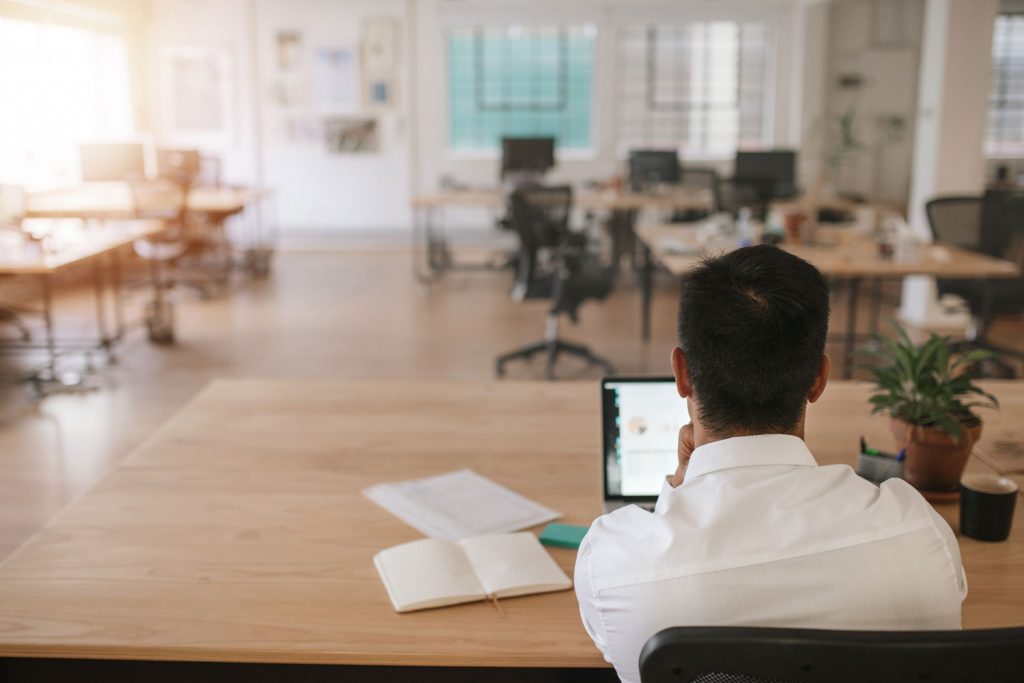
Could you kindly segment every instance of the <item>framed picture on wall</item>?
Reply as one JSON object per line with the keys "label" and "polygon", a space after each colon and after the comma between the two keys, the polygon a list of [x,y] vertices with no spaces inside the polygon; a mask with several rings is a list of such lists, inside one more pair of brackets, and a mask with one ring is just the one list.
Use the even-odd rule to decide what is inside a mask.
{"label": "framed picture on wall", "polygon": [[210,46],[168,45],[159,50],[160,102],[158,109],[162,131],[170,139],[199,146],[221,146],[230,142],[234,135],[234,114],[231,93],[231,55],[227,48]]}

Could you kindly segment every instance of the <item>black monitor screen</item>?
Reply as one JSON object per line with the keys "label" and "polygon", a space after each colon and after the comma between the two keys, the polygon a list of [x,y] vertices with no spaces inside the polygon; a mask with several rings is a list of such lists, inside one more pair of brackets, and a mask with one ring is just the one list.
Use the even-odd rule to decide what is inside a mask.
{"label": "black monitor screen", "polygon": [[780,184],[791,184],[795,183],[796,163],[796,151],[769,151],[767,152],[737,152],[736,157],[734,175],[738,178],[753,180],[770,180]]}
{"label": "black monitor screen", "polygon": [[635,190],[647,185],[656,184],[674,184],[680,182],[680,166],[676,150],[631,150],[629,160],[629,172],[631,184]]}
{"label": "black monitor screen", "polygon": [[502,139],[502,161],[501,170],[502,176],[511,173],[532,173],[537,174],[544,173],[555,165],[555,139],[551,137],[507,137]]}
{"label": "black monitor screen", "polygon": [[145,161],[144,146],[139,143],[124,143],[122,144],[84,144],[80,146],[81,175],[84,182],[123,181],[134,176],[145,176]]}

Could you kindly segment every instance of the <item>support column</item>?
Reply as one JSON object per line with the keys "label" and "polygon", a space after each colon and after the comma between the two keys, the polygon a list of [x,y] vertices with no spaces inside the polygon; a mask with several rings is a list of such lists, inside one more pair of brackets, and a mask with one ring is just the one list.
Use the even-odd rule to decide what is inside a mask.
{"label": "support column", "polygon": [[[1000,4],[1000,0],[926,0],[909,212],[910,223],[923,239],[931,240],[924,205],[930,198],[948,194],[981,194],[985,184],[984,148],[991,72],[991,58],[994,23]],[[900,317],[915,325],[940,327],[952,321],[944,320],[936,303],[937,295],[934,278],[912,277],[904,280]]]}

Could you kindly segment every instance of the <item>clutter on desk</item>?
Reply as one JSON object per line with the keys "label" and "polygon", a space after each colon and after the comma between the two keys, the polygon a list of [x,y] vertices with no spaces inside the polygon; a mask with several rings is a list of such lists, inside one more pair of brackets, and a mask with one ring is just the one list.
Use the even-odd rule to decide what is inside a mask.
{"label": "clutter on desk", "polygon": [[857,474],[874,483],[879,484],[888,479],[902,477],[905,457],[905,450],[901,449],[897,454],[888,453],[868,446],[865,439],[861,436],[860,443],[860,452],[858,458]]}
{"label": "clutter on desk", "polygon": [[489,534],[517,531],[558,519],[561,514],[468,469],[464,469],[426,478],[373,485],[363,490],[363,495],[403,521],[430,537],[457,540]]}

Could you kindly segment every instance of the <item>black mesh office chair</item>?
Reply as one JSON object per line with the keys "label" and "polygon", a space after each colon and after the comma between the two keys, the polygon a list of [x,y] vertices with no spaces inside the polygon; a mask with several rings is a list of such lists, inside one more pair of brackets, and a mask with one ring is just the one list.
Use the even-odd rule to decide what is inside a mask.
{"label": "black mesh office chair", "polygon": [[[936,198],[926,203],[925,208],[933,238],[936,242],[950,244],[996,257],[1013,261],[1024,267],[1024,226],[1015,226],[1014,217],[1024,215],[1013,206],[1013,193],[990,193],[986,197],[970,196],[952,196]],[[988,331],[995,316],[1021,313],[1024,309],[1024,278],[994,279],[989,282],[958,279],[938,279],[937,283],[939,294],[952,293],[965,299],[976,322],[971,342],[978,347],[994,348],[988,341]],[[1004,364],[994,374],[1001,376],[1013,375],[1012,369]]]}
{"label": "black mesh office chair", "polygon": [[703,219],[721,210],[721,180],[718,173],[714,169],[693,167],[684,165],[681,170],[680,177],[680,185],[685,188],[704,189],[708,191],[712,198],[712,206],[708,209],[691,209],[676,211],[672,217],[672,222],[689,222]]}
{"label": "black mesh office chair", "polygon": [[663,630],[648,639],[640,655],[640,674],[642,683],[904,683],[925,681],[929,683],[1024,682],[1024,627],[997,629],[953,631],[850,631],[806,629],[742,627],[677,627]]}
{"label": "black mesh office chair", "polygon": [[543,352],[547,356],[545,377],[555,379],[554,371],[559,356],[563,354],[573,355],[604,368],[609,375],[615,373],[612,364],[594,353],[585,346],[561,340],[558,333],[560,316],[565,314],[575,323],[578,319],[578,307],[589,299],[604,299],[614,287],[614,271],[599,261],[596,254],[589,250],[585,233],[573,233],[569,227],[573,199],[571,187],[543,187],[519,188],[511,194],[509,219],[521,242],[521,253],[532,254],[535,260],[543,254],[552,273],[551,304],[546,320],[545,335],[543,339],[501,355],[496,360],[496,375],[504,376],[506,362],[517,359],[528,359]]}

